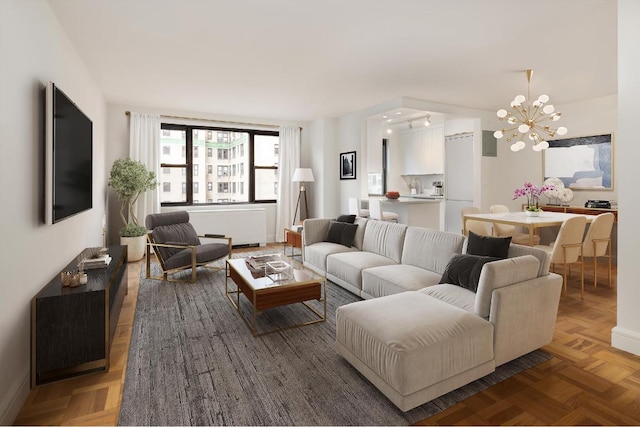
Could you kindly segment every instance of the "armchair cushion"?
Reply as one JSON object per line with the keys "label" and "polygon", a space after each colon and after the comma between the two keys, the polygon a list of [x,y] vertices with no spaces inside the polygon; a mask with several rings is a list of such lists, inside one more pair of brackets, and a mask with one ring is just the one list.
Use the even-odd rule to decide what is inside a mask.
{"label": "armchair cushion", "polygon": [[[206,263],[212,260],[221,258],[229,254],[229,246],[225,243],[210,243],[196,246],[196,263]],[[169,270],[190,265],[191,261],[192,252],[191,248],[179,250],[169,258],[165,260],[165,268]]]}
{"label": "armchair cushion", "polygon": [[[152,234],[153,239],[156,243],[167,244],[177,244],[169,242],[180,242],[179,245],[190,246],[199,246],[201,243],[194,228],[190,223],[186,222],[187,223],[181,223],[157,226],[153,229]],[[178,248],[174,248],[160,247],[159,245],[158,250],[159,254],[165,261],[182,251],[184,249]]]}

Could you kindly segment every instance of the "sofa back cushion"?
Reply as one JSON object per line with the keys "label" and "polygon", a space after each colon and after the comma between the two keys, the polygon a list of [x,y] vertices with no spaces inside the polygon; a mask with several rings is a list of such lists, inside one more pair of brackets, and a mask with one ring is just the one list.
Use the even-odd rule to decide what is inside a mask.
{"label": "sofa back cushion", "polygon": [[369,221],[365,218],[360,217],[356,217],[354,224],[358,225],[353,242],[353,246],[362,251],[364,235],[366,227]]}
{"label": "sofa back cushion", "polygon": [[403,246],[407,225],[377,220],[368,220],[364,232],[362,250],[384,256],[393,260],[399,264],[401,262]]}
{"label": "sofa back cushion", "polygon": [[402,252],[402,264],[407,264],[426,269],[439,274],[443,274],[447,265],[452,257],[461,253],[464,240],[465,240],[463,235],[445,232],[419,227],[408,227],[404,241],[404,246]]}
{"label": "sofa back cushion", "polygon": [[514,284],[528,280],[535,279],[538,275],[540,264],[539,260],[533,255],[524,255],[491,262],[484,264],[479,279],[474,310],[480,316],[484,318],[488,318],[490,313],[492,294],[495,289]]}

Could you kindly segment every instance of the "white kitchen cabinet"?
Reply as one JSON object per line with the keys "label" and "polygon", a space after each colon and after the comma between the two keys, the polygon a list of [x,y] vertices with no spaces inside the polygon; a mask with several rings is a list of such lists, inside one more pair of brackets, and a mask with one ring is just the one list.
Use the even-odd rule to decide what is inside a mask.
{"label": "white kitchen cabinet", "polygon": [[444,174],[444,127],[434,127],[429,129],[430,133],[430,140],[428,145],[429,151],[428,160],[429,158],[428,169],[430,174]]}
{"label": "white kitchen cabinet", "polygon": [[407,175],[444,174],[444,133],[443,126],[409,130],[403,133],[399,137],[399,145],[395,151],[402,161],[402,174]]}

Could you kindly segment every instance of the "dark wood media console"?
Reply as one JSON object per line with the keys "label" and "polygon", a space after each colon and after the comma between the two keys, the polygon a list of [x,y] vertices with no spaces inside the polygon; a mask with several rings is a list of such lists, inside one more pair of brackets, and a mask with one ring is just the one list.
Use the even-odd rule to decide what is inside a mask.
{"label": "dark wood media console", "polygon": [[[73,288],[63,287],[59,273],[32,299],[31,314],[31,387],[49,382],[87,373],[109,370],[109,354],[124,297],[128,291],[127,266],[127,246],[109,246],[109,253],[112,259],[106,268],[86,270],[88,280],[86,284]],[[62,270],[76,270],[83,254],[80,254]]]}

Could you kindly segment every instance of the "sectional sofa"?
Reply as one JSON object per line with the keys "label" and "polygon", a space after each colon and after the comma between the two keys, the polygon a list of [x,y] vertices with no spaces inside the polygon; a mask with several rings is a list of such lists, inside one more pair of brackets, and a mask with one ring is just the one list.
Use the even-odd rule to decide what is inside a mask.
{"label": "sectional sofa", "polygon": [[[362,301],[339,307],[336,316],[336,350],[404,412],[495,371],[496,367],[546,345],[552,340],[562,285],[562,277],[549,271],[549,259],[545,252],[534,248],[507,243],[505,254],[500,259],[466,255],[470,242],[462,235],[357,217],[351,229],[353,242],[336,240],[334,231],[335,221],[327,218],[308,219],[303,224],[303,253],[305,266],[325,275],[327,279],[362,297]],[[477,259],[484,259],[476,268],[474,285],[451,283],[457,263]]]}

